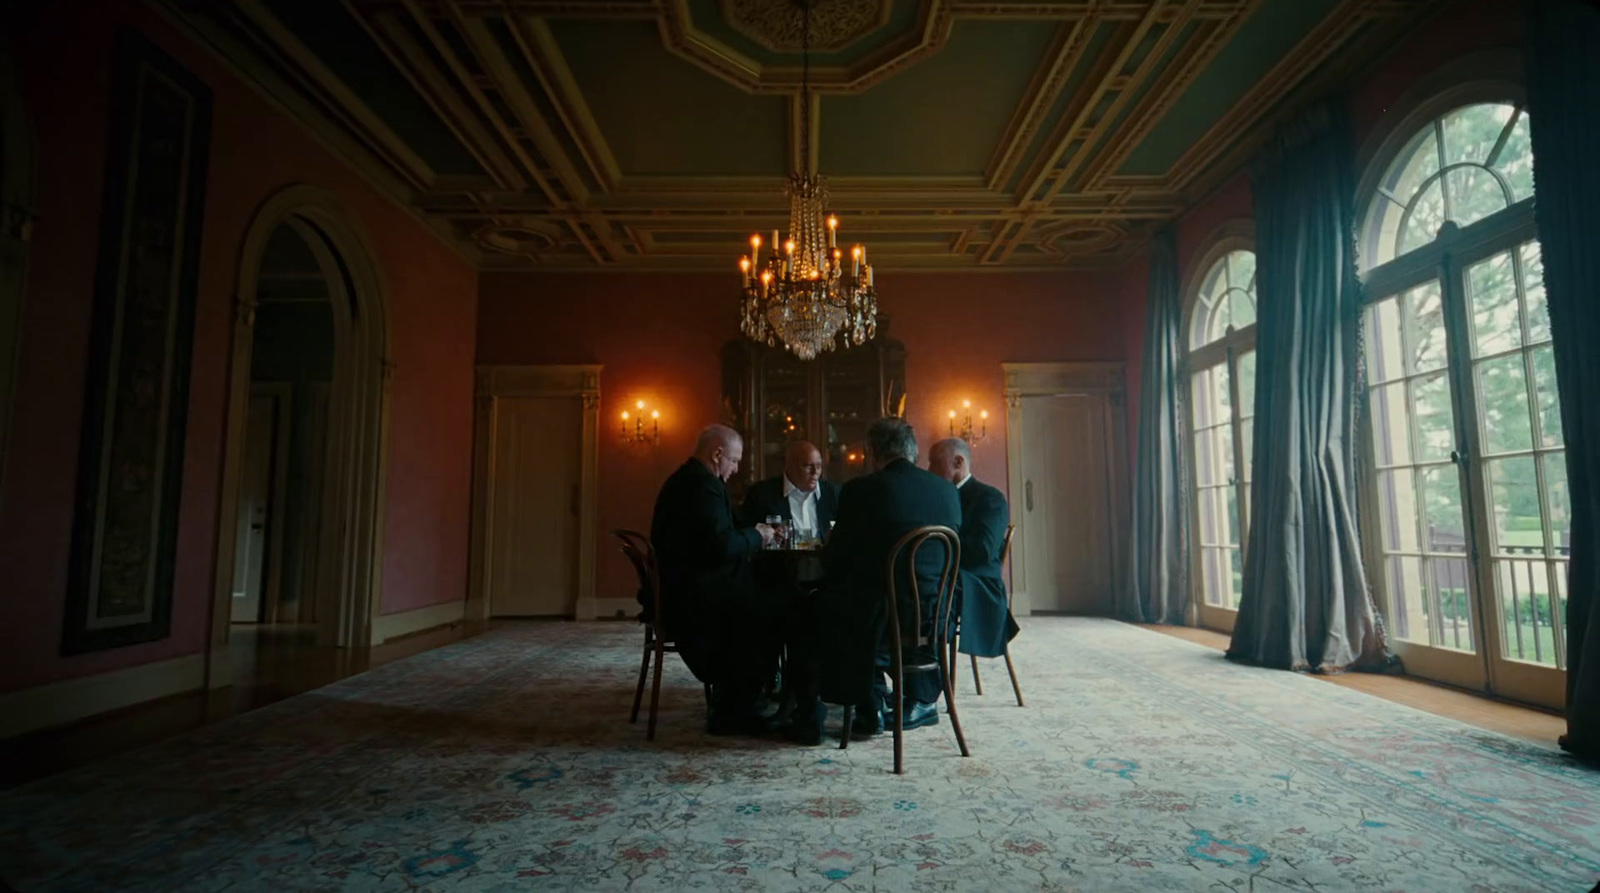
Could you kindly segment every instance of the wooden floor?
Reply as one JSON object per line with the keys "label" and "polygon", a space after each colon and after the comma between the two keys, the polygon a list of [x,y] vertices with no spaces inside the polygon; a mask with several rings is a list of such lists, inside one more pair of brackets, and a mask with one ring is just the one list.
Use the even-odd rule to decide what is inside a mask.
{"label": "wooden floor", "polygon": [[[1346,673],[1334,675],[1308,674],[1312,678],[1364,692],[1371,695],[1503,734],[1544,743],[1554,743],[1565,731],[1565,721],[1558,713],[1498,700],[1482,695],[1411,677],[1363,673]],[[1225,651],[1230,640],[1228,635],[1210,630],[1197,628],[1139,624],[1144,628]]]}
{"label": "wooden floor", "polygon": [[196,692],[165,698],[95,717],[66,726],[38,731],[0,742],[0,790],[138,747],[326,685],[368,669],[479,634],[486,624],[463,622],[407,636],[364,651],[315,645],[314,628],[289,625],[239,625],[230,634],[231,685],[209,692]]}

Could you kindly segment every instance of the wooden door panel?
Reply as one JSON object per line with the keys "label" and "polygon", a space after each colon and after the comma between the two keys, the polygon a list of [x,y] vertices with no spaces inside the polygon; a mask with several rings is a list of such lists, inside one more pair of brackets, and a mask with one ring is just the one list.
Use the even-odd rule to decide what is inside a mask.
{"label": "wooden door panel", "polygon": [[490,614],[494,616],[569,616],[575,611],[578,531],[575,493],[580,480],[582,406],[578,398],[515,398],[496,400],[492,474],[488,483],[491,502],[491,538],[488,573]]}

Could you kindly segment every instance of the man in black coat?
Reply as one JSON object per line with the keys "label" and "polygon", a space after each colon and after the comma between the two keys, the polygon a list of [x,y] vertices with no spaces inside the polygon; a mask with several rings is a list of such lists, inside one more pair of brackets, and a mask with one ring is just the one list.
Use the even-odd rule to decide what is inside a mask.
{"label": "man in black coat", "polygon": [[[799,743],[819,743],[825,710],[816,698],[860,706],[854,733],[871,734],[883,730],[882,703],[888,689],[883,672],[889,667],[888,640],[885,624],[886,563],[891,549],[907,532],[926,525],[940,525],[958,530],[961,518],[956,489],[947,482],[914,465],[918,452],[912,427],[899,418],[885,418],[872,423],[867,432],[869,461],[874,473],[847,482],[841,489],[837,522],[823,552],[825,587],[814,599],[803,670],[814,677],[799,683],[800,692],[788,736]],[[903,618],[914,610],[930,621],[945,555],[938,544],[928,544],[918,554],[914,572],[925,604],[916,607],[908,603],[910,568],[896,574]],[[907,674],[905,729],[937,723],[935,703],[943,687],[937,673]]]}
{"label": "man in black coat", "polygon": [[811,529],[819,537],[827,534],[829,522],[838,518],[839,485],[821,479],[824,467],[822,455],[816,446],[806,441],[794,441],[787,449],[784,473],[755,483],[746,493],[741,512],[744,524],[753,526],[771,516],[780,516],[795,529]]}
{"label": "man in black coat", "polygon": [[677,642],[684,660],[698,678],[713,685],[713,699],[707,730],[721,735],[763,731],[757,703],[763,684],[772,677],[782,642],[782,605],[766,597],[751,581],[748,556],[773,540],[774,530],[766,524],[737,528],[724,482],[737,470],[743,453],[742,437],[732,429],[717,424],[702,431],[694,454],[662,486],[654,507],[651,536],[659,567],[664,625]]}
{"label": "man in black coat", "polygon": [[1007,644],[1020,630],[1010,612],[1002,569],[1005,533],[1009,523],[1009,509],[1005,496],[996,488],[978,481],[971,473],[972,462],[969,444],[959,438],[949,438],[936,443],[930,451],[929,470],[956,485],[962,510],[961,526],[960,623],[959,651],[981,657],[1003,656]]}

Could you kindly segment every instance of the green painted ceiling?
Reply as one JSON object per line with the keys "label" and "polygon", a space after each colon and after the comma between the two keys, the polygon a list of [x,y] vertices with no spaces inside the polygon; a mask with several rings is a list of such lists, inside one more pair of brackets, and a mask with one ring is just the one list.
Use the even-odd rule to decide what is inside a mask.
{"label": "green painted ceiling", "polygon": [[302,0],[266,0],[266,6],[311,52],[365,102],[392,130],[437,173],[449,175],[482,175],[482,171],[467,148],[456,139],[418,93],[409,84],[402,72],[371,39],[364,28],[337,2],[306,2]]}
{"label": "green painted ceiling", "polygon": [[555,19],[549,26],[617,163],[625,174],[649,176],[784,175],[786,162],[786,102],[781,96],[751,95],[687,63],[665,50],[653,24],[642,22],[598,22]]}
{"label": "green painted ceiling", "polygon": [[[269,70],[301,96],[296,112],[359,151],[406,202],[489,264],[532,263],[554,268],[644,267],[724,269],[753,226],[786,217],[781,185],[799,140],[790,120],[797,54],[764,48],[785,35],[746,36],[783,16],[772,0],[736,28],[726,19],[724,0],[407,0],[274,0],[221,4],[154,0],[235,40],[222,55]],[[877,261],[948,268],[1114,261],[1226,174],[1215,163],[1261,135],[1262,123],[1308,72],[1325,70],[1413,27],[1445,0],[925,0],[888,0],[887,22],[864,15],[856,39],[811,59],[818,100],[816,160],[856,239],[884,246]],[[1237,134],[1215,127],[1240,110]],[[1286,79],[1281,64],[1311,53]]]}
{"label": "green painted ceiling", "polygon": [[1051,41],[1055,29],[1049,22],[958,22],[942,52],[916,66],[914,75],[892,77],[862,94],[824,96],[821,106],[821,170],[842,176],[975,176],[981,173],[996,150]]}
{"label": "green painted ceiling", "polygon": [[1126,174],[1157,175],[1165,172],[1185,150],[1238,102],[1303,37],[1338,5],[1339,0],[1267,0],[1245,21],[1214,62],[1203,71],[1128,158],[1121,169]]}

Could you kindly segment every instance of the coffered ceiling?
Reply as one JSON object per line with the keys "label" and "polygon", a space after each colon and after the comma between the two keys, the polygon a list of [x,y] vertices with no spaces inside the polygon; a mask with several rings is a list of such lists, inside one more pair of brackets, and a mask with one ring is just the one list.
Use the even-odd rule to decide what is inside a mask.
{"label": "coffered ceiling", "polygon": [[[802,159],[800,19],[791,0],[157,0],[173,17],[485,269],[732,269],[749,233],[788,226],[784,178]],[[990,270],[1105,266],[1121,263],[1157,228],[1234,171],[1294,97],[1335,84],[1439,4],[1441,0],[814,0],[810,158],[828,177],[844,240],[867,242],[879,269]]]}

